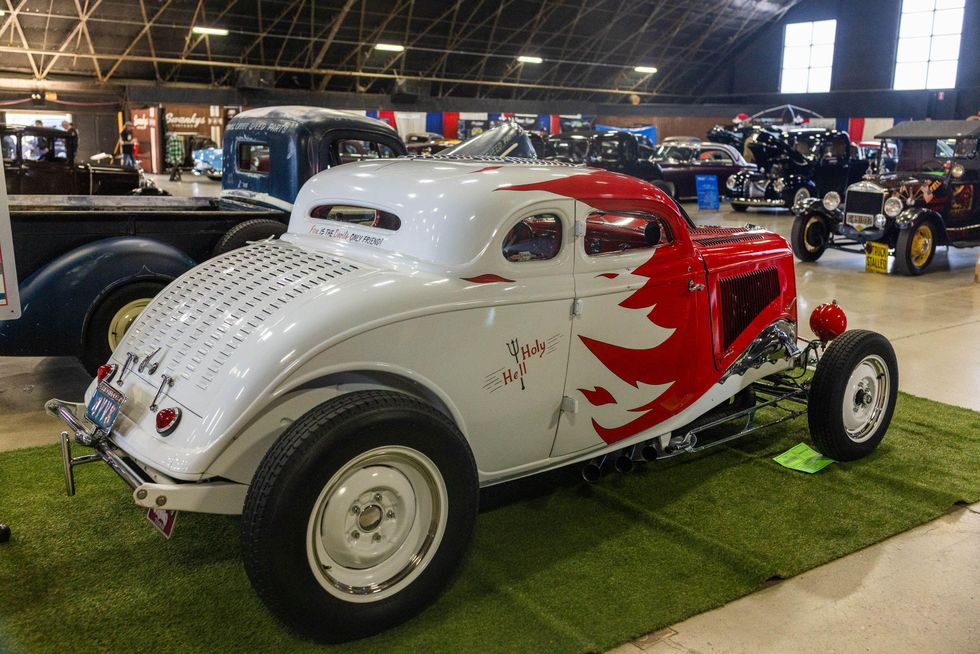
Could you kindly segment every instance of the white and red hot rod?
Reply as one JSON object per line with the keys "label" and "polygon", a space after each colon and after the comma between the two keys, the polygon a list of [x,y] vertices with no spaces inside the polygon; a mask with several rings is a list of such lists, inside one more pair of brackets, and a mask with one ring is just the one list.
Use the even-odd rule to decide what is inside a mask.
{"label": "white and red hot rod", "polygon": [[[896,398],[899,372],[888,340],[870,331],[846,331],[841,309],[826,304],[810,319],[818,340],[799,340],[792,252],[782,238],[760,229],[697,227],[667,195],[641,180],[598,170],[539,161],[443,159],[437,157],[366,162],[339,167],[313,177],[298,195],[286,235],[216,257],[176,279],[151,302],[93,381],[82,404],[50,400],[47,409],[67,421],[61,448],[69,494],[74,493],[73,465],[103,459],[132,487],[134,501],[168,529],[177,510],[241,514],[244,564],[257,592],[279,619],[317,640],[347,640],[383,630],[419,612],[444,587],[466,550],[477,512],[479,487],[575,463],[594,481],[606,465],[627,471],[635,462],[697,450],[807,412],[813,441],[821,452],[842,461],[872,452],[888,428]],[[705,440],[703,431],[725,423],[737,426],[721,440]],[[95,449],[86,456],[72,457],[72,441]]]}

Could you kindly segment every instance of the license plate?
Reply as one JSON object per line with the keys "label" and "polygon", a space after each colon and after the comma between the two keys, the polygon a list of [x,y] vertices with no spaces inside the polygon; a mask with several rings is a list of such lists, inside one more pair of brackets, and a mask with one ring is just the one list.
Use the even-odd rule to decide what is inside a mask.
{"label": "license plate", "polygon": [[149,508],[147,511],[146,518],[165,538],[170,539],[173,532],[178,512],[174,510]]}
{"label": "license plate", "polygon": [[119,414],[121,406],[125,400],[125,395],[113,388],[107,382],[100,382],[95,393],[89,403],[86,412],[85,417],[90,421],[100,430],[109,432]]}
{"label": "license plate", "polygon": [[866,214],[861,214],[849,213],[846,218],[846,222],[854,227],[858,232],[873,225],[873,216]]}
{"label": "license plate", "polygon": [[875,242],[868,242],[865,246],[869,246],[866,252],[866,272],[888,273],[888,264],[889,248],[887,244]]}

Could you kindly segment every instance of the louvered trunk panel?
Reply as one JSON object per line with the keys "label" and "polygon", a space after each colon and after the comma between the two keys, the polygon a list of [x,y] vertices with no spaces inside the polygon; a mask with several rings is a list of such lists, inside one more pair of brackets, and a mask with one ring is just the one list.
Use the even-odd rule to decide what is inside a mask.
{"label": "louvered trunk panel", "polygon": [[723,348],[727,350],[756,317],[773,301],[779,297],[780,289],[778,273],[776,267],[768,267],[754,271],[731,276],[720,280],[721,309]]}
{"label": "louvered trunk panel", "polygon": [[205,391],[234,353],[254,331],[260,330],[284,308],[319,287],[357,269],[356,265],[344,262],[329,255],[300,249],[283,242],[267,241],[242,248],[213,259],[192,270],[166,289],[139,318],[126,337],[125,349],[143,356],[159,347],[164,354],[160,357],[162,372],[189,380],[199,391]]}

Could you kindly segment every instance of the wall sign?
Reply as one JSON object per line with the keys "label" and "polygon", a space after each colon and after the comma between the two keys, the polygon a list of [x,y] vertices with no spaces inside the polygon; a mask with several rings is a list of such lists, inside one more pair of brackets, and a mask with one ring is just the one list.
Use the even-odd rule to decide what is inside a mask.
{"label": "wall sign", "polygon": [[[0,320],[12,320],[20,317],[21,311],[19,296],[10,219],[5,183],[0,183]],[[0,179],[4,179],[3,164],[0,160]]]}

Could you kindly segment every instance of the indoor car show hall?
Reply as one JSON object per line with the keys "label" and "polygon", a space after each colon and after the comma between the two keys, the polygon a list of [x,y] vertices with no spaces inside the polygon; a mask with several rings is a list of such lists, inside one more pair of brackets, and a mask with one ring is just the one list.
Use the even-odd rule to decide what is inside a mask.
{"label": "indoor car show hall", "polygon": [[980,37],[978,0],[801,0],[471,3],[266,0],[71,3],[23,0],[0,6],[0,126],[4,175],[0,214],[0,653],[112,652],[149,642],[180,652],[515,652],[567,654],[980,652],[980,71],[966,44]]}

